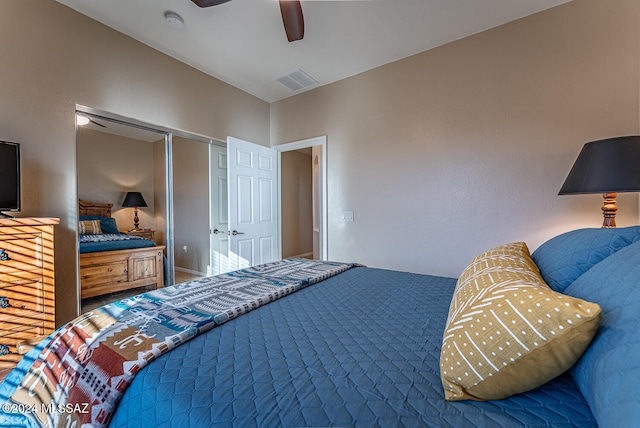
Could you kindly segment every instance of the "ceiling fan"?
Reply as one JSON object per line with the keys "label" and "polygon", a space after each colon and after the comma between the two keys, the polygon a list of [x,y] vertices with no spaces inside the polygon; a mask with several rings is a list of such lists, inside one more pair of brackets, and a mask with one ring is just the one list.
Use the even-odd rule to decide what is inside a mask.
{"label": "ceiling fan", "polygon": [[[299,0],[279,0],[280,8],[285,31],[289,42],[300,40],[304,37],[304,21],[301,4]],[[226,3],[231,0],[192,0],[193,3],[202,8],[214,6]]]}

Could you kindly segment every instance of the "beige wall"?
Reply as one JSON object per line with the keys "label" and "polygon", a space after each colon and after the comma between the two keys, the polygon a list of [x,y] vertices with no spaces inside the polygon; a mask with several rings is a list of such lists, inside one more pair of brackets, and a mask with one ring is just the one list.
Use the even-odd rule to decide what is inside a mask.
{"label": "beige wall", "polygon": [[77,206],[76,153],[74,113],[76,103],[150,123],[222,139],[232,135],[269,146],[269,104],[204,74],[96,22],[52,0],[3,0],[0,5],[0,56],[2,63],[0,86],[0,131],[2,139],[21,142],[23,198],[21,216],[52,216],[61,218],[61,223],[56,229],[56,323],[60,324],[77,315],[77,263],[76,220]]}
{"label": "beige wall", "polygon": [[121,206],[127,191],[140,191],[149,207],[138,208],[139,228],[155,229],[154,208],[154,176],[153,143],[124,137],[79,127],[76,135],[77,143],[78,183],[78,198],[88,202],[109,202],[113,204],[112,215],[116,220],[120,230],[128,230],[134,227],[133,222],[134,212],[132,208],[122,208]]}
{"label": "beige wall", "polygon": [[[556,196],[584,142],[601,138],[639,133],[640,3],[636,0],[575,0],[570,3],[288,99],[271,104],[271,145],[327,134],[328,161],[329,258],[394,269],[457,276],[469,260],[480,251],[504,242],[523,240],[533,249],[550,236],[575,228],[601,225],[600,196]],[[619,196],[619,226],[638,224],[638,194]],[[354,223],[340,222],[341,211],[354,211]]]}
{"label": "beige wall", "polygon": [[282,254],[283,258],[304,255],[313,252],[312,169],[312,163],[311,156],[297,151],[281,152],[281,198]]}

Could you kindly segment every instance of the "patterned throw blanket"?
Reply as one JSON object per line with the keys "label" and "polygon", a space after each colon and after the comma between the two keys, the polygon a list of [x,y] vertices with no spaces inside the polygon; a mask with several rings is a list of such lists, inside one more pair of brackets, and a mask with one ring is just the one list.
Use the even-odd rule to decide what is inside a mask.
{"label": "patterned throw blanket", "polygon": [[0,426],[51,427],[78,427],[83,426],[102,427],[108,424],[125,390],[139,370],[154,359],[196,336],[240,315],[314,283],[347,270],[355,265],[297,259],[289,259],[160,289],[113,303],[84,314],[59,329],[26,356],[0,387]]}
{"label": "patterned throw blanket", "polygon": [[134,235],[116,234],[87,234],[83,235],[78,235],[79,243],[99,242],[122,241],[136,240],[140,240],[145,239]]}

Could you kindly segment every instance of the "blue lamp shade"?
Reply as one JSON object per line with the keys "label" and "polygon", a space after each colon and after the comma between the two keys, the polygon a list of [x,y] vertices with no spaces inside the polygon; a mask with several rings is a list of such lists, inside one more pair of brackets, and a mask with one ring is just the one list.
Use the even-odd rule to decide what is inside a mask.
{"label": "blue lamp shade", "polygon": [[139,192],[127,192],[127,193],[121,207],[134,207],[134,220],[133,218],[134,227],[131,231],[137,231],[141,230],[139,226],[138,207],[146,207],[148,206],[141,193]]}
{"label": "blue lamp shade", "polygon": [[124,200],[121,207],[146,207],[148,206],[140,192],[127,192]]}
{"label": "blue lamp shade", "polygon": [[558,195],[602,193],[605,199],[602,209],[605,217],[603,227],[615,227],[615,215],[617,208],[615,199],[618,192],[635,192],[640,191],[640,136],[624,136],[594,141],[585,144],[580,153],[560,190]]}
{"label": "blue lamp shade", "polygon": [[605,139],[591,142],[585,144],[564,183],[558,195],[621,192],[633,192],[640,191],[640,135]]}

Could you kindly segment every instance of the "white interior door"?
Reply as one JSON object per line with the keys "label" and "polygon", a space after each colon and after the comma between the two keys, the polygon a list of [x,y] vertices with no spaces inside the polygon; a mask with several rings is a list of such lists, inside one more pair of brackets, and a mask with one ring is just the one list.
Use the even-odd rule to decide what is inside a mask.
{"label": "white interior door", "polygon": [[227,142],[228,165],[229,225],[229,266],[231,270],[244,268],[276,260],[280,258],[277,215],[277,183],[276,150],[234,138],[228,137]]}
{"label": "white interior door", "polygon": [[228,233],[229,229],[228,214],[228,187],[227,148],[211,144],[209,152],[210,156],[210,230],[211,249],[210,258],[210,270],[209,275],[216,275],[230,271],[229,260],[229,237]]}

